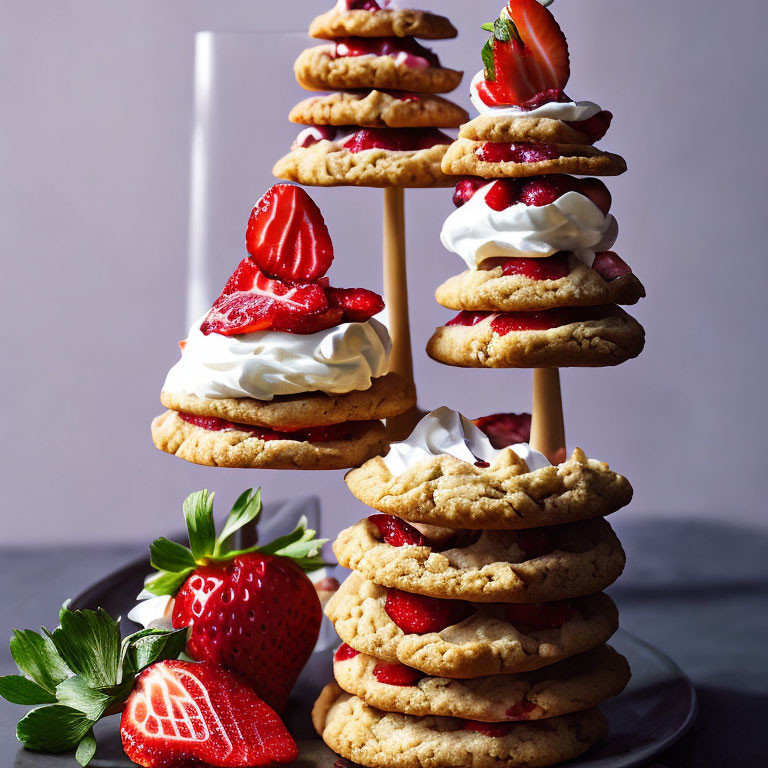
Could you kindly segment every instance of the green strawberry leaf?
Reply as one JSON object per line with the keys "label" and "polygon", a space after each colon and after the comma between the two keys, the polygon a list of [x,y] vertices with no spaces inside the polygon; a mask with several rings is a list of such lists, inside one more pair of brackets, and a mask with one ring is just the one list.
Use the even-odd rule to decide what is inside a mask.
{"label": "green strawberry leaf", "polygon": [[481,29],[485,31],[492,32],[494,31],[494,24],[493,22],[489,22],[482,25]]}
{"label": "green strawberry leaf", "polygon": [[17,725],[17,738],[29,749],[38,751],[59,752],[74,748],[91,730],[93,723],[83,712],[64,705],[54,704],[33,709],[22,718]]}
{"label": "green strawberry leaf", "polygon": [[495,64],[492,39],[486,40],[486,42],[481,52],[481,56],[484,64],[484,76],[486,81],[495,82],[496,78],[495,68]]}
{"label": "green strawberry leaf", "polygon": [[499,18],[493,23],[493,32],[495,39],[504,42],[509,42],[512,38],[512,33],[511,28],[514,26],[507,19]]}
{"label": "green strawberry leaf", "polygon": [[213,515],[213,504],[214,494],[203,490],[189,495],[183,504],[183,510],[186,522],[191,550],[196,562],[202,562],[213,553],[216,545],[216,536]]}
{"label": "green strawberry leaf", "polygon": [[167,539],[162,537],[155,540],[150,546],[150,562],[153,567],[160,571],[176,572],[181,571],[187,568],[194,568],[196,564],[194,555],[190,549]]}
{"label": "green strawberry leaf", "polygon": [[80,675],[91,687],[103,687],[115,685],[118,679],[121,637],[118,623],[102,609],[70,611],[65,606],[60,615],[61,626],[52,633],[48,633],[59,654],[68,667],[75,675]]}
{"label": "green strawberry leaf", "polygon": [[176,630],[150,629],[133,634],[124,640],[124,645],[128,648],[125,658],[134,676],[152,664],[161,661],[178,658],[185,649],[187,638],[187,628]]}
{"label": "green strawberry leaf", "polygon": [[11,655],[20,671],[48,692],[53,695],[57,685],[63,680],[72,674],[64,662],[59,656],[54,645],[47,636],[43,636],[31,630],[14,630],[10,643],[10,649]]}
{"label": "green strawberry leaf", "polygon": [[153,594],[158,596],[169,595],[175,595],[188,576],[195,570],[191,567],[178,572],[169,572],[163,571],[158,574],[145,583],[145,589]]}
{"label": "green strawberry leaf", "polygon": [[214,553],[215,557],[226,551],[228,542],[232,535],[246,525],[259,519],[262,509],[261,490],[248,489],[240,495],[233,506],[217,539]]}
{"label": "green strawberry leaf", "polygon": [[56,696],[28,678],[18,675],[7,675],[0,678],[0,696],[11,703],[21,705],[34,705],[56,703]]}
{"label": "green strawberry leaf", "polygon": [[83,738],[78,745],[75,755],[76,761],[83,767],[87,766],[94,755],[96,751],[96,741],[92,728]]}
{"label": "green strawberry leaf", "polygon": [[110,696],[96,689],[89,686],[85,679],[78,675],[76,675],[58,684],[56,694],[59,703],[81,712],[94,722],[101,718],[104,713],[112,702]]}

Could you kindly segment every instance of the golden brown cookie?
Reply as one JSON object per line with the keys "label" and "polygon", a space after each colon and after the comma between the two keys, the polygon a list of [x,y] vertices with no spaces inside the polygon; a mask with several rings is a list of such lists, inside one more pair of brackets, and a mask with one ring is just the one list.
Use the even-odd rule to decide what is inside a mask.
{"label": "golden brown cookie", "polygon": [[350,151],[331,141],[324,140],[305,148],[295,149],[278,161],[273,168],[273,175],[279,178],[310,186],[408,187],[419,188],[452,186],[454,181],[442,173],[441,160],[448,145],[439,144],[428,149],[413,151],[395,151],[377,148],[356,152]]}
{"label": "golden brown cookie", "polygon": [[333,57],[334,46],[324,45],[305,50],[297,59],[294,69],[298,84],[306,90],[319,91],[357,89],[383,89],[412,91],[420,93],[444,93],[454,90],[461,81],[464,73],[440,67],[416,68],[397,62],[393,56],[361,56]]}
{"label": "golden brown cookie", "polygon": [[598,307],[594,319],[576,320],[545,330],[529,330],[500,333],[493,329],[498,317],[492,313],[474,325],[456,325],[439,327],[428,342],[427,352],[430,357],[444,364],[461,367],[507,368],[564,367],[596,367],[617,365],[636,357],[642,352],[645,336],[643,326],[617,306]]}
{"label": "golden brown cookie", "polygon": [[601,591],[611,585],[623,572],[625,555],[617,537],[607,522],[599,519],[531,531],[483,531],[477,540],[464,543],[465,537],[458,536],[455,547],[449,540],[441,546],[415,546],[392,546],[385,542],[377,526],[367,518],[340,533],[333,546],[339,564],[362,573],[367,579],[383,586],[435,597],[461,599],[473,602],[500,602],[537,603],[571,598]]}
{"label": "golden brown cookie", "polygon": [[384,513],[397,515],[411,522],[461,529],[487,529],[512,530],[562,524],[605,516],[628,504],[632,497],[632,487],[626,478],[610,470],[607,464],[587,457],[578,447],[568,460],[557,466],[546,467],[530,472],[525,462],[511,449],[502,450],[486,469],[447,455],[441,455],[415,464],[402,474],[394,476],[379,456],[346,474],[345,480],[352,493],[365,504]]}
{"label": "golden brown cookie", "polygon": [[409,9],[382,8],[374,11],[364,10],[345,10],[335,7],[329,11],[315,18],[310,25],[309,33],[313,38],[332,39],[346,37],[404,37],[411,36],[423,39],[449,39],[457,36],[457,31],[447,18],[425,11]]}
{"label": "golden brown cookie", "polygon": [[499,675],[461,680],[427,676],[414,681],[412,685],[395,685],[382,682],[375,671],[381,662],[370,656],[361,653],[347,659],[348,651],[334,658],[334,677],[343,690],[362,699],[367,704],[383,711],[398,712],[419,717],[437,716],[454,717],[486,722],[536,720],[558,716],[595,707],[607,699],[617,695],[626,687],[631,675],[626,659],[608,646],[602,645],[592,650],[540,669],[515,675]]}
{"label": "golden brown cookie", "polygon": [[573,614],[561,626],[545,629],[533,629],[522,624],[513,624],[507,617],[507,611],[527,607],[513,604],[472,604],[473,611],[467,618],[440,631],[422,634],[406,633],[390,617],[385,607],[388,589],[367,580],[359,573],[353,572],[327,604],[325,611],[343,642],[356,650],[386,662],[404,664],[430,675],[454,678],[467,678],[524,672],[543,667],[577,654],[583,653],[606,642],[618,628],[618,613],[611,599],[602,593],[568,601]]}
{"label": "golden brown cookie", "polygon": [[329,747],[343,757],[367,768],[520,768],[534,768],[553,765],[578,756],[607,735],[607,723],[598,710],[594,709],[550,719],[508,724],[503,735],[497,736],[468,728],[463,720],[433,717],[419,718],[407,715],[383,712],[342,691],[338,685],[331,683],[323,690],[313,709],[312,718],[315,728]]}
{"label": "golden brown cookie", "polygon": [[318,392],[286,396],[277,396],[271,401],[261,401],[250,398],[199,398],[194,395],[181,395],[170,392],[161,392],[161,402],[168,409],[204,416],[219,418],[233,422],[284,430],[336,424],[352,421],[364,421],[390,418],[405,412],[416,404],[416,394],[414,385],[393,372],[373,380],[371,388],[338,395],[329,395]]}
{"label": "golden brown cookie", "polygon": [[530,162],[489,162],[479,159],[477,152],[485,143],[459,137],[449,148],[442,162],[443,171],[448,175],[475,176],[486,178],[522,177],[556,173],[590,176],[609,176],[618,175],[626,171],[626,163],[620,156],[599,150],[591,146],[570,145],[562,144],[553,146],[563,155],[552,159]]}
{"label": "golden brown cookie", "polygon": [[292,122],[307,125],[318,125],[411,128],[429,127],[450,128],[457,127],[469,117],[465,109],[438,95],[389,92],[374,89],[370,91],[339,92],[307,98],[294,107],[289,116]]}
{"label": "golden brown cookie", "polygon": [[195,464],[237,468],[328,470],[354,467],[372,457],[386,452],[388,445],[383,424],[378,421],[349,423],[349,439],[317,442],[282,439],[265,440],[249,432],[237,429],[211,430],[185,421],[177,411],[170,410],[152,420],[153,443],[159,449]]}
{"label": "golden brown cookie", "polygon": [[573,127],[566,122],[558,119],[542,117],[529,117],[523,113],[518,117],[487,114],[480,115],[461,127],[459,137],[478,142],[534,142],[552,144],[579,145],[591,145],[595,142],[590,135]]}
{"label": "golden brown cookie", "polygon": [[437,288],[435,296],[438,303],[447,308],[455,310],[486,311],[514,311],[539,310],[557,307],[594,306],[608,304],[633,305],[646,295],[644,287],[635,274],[629,274],[607,281],[571,253],[568,258],[570,271],[564,278],[537,280],[521,274],[504,275],[502,265],[491,266],[487,269],[469,270],[450,278]]}

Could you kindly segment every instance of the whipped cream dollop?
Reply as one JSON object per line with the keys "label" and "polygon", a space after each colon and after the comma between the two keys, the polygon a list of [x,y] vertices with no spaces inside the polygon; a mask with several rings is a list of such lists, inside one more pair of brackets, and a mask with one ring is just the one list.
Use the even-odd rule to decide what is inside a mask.
{"label": "whipped cream dollop", "polygon": [[268,401],[279,395],[291,395],[317,391],[329,394],[341,394],[370,388],[372,380],[387,374],[391,342],[386,326],[374,319],[359,323],[345,323],[317,333],[303,335],[279,331],[262,331],[232,336],[213,333],[205,336],[200,329],[204,316],[192,326],[179,362],[168,372],[162,391],[205,398],[237,398],[248,397]]}
{"label": "whipped cream dollop", "polygon": [[[383,461],[394,476],[399,475],[418,462],[432,457],[446,454],[473,464],[479,461],[490,463],[503,451],[494,448],[489,439],[475,424],[461,414],[446,407],[440,407],[423,417],[405,441],[392,444],[389,452]],[[551,465],[544,455],[534,450],[525,442],[509,446],[526,463],[531,471]]]}
{"label": "whipped cream dollop", "polygon": [[558,119],[564,121],[578,121],[587,120],[602,111],[599,105],[590,101],[566,102],[550,102],[530,110],[525,110],[517,106],[501,107],[490,106],[484,103],[478,92],[478,84],[486,79],[482,70],[475,75],[470,84],[470,100],[480,114],[492,114],[497,116],[547,118]]}
{"label": "whipped cream dollop", "polygon": [[588,266],[592,265],[596,252],[607,250],[615,243],[618,233],[618,225],[614,216],[605,213],[586,196],[574,191],[567,192],[552,203],[537,207],[518,203],[500,211],[493,210],[486,202],[485,198],[493,185],[489,184],[480,189],[461,207],[448,216],[441,231],[441,241],[448,250],[460,256],[471,270],[476,270],[485,259],[500,257],[548,257],[560,251],[571,251]]}

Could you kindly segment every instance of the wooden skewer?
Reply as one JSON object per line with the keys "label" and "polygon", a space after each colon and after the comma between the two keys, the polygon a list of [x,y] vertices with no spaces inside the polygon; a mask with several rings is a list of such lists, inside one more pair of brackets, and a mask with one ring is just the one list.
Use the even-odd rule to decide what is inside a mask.
{"label": "wooden skewer", "polygon": [[558,368],[535,368],[533,375],[533,396],[531,437],[530,446],[545,455],[554,464],[559,464],[566,459],[566,444],[559,372]]}
{"label": "wooden skewer", "polygon": [[[406,262],[404,190],[400,188],[386,188],[384,192],[383,231],[383,261],[384,295],[389,323],[389,329],[392,342],[392,351],[390,359],[390,370],[413,383],[413,365],[409,317]],[[407,412],[387,421],[388,438],[393,441],[401,440],[408,436],[419,419],[421,414],[416,407]]]}

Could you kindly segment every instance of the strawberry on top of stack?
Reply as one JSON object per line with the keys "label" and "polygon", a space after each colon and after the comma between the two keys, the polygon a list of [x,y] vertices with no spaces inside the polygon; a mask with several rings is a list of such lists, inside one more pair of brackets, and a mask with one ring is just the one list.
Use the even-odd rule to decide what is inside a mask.
{"label": "strawberry on top of stack", "polygon": [[399,414],[416,404],[413,385],[389,370],[390,339],[386,328],[372,317],[385,307],[380,296],[370,290],[333,288],[325,276],[335,254],[322,214],[306,192],[294,185],[280,184],[271,188],[252,210],[245,242],[249,255],[237,267],[210,311],[194,324],[182,345],[182,359],[169,371],[160,399],[169,410],[151,423],[156,447],[197,464],[247,468],[335,469],[355,466],[387,449],[382,420]]}
{"label": "strawberry on top of stack", "polygon": [[427,352],[438,361],[452,365],[478,367],[546,367],[615,365],[637,356],[644,346],[643,327],[616,305],[636,303],[646,292],[627,264],[611,249],[619,231],[611,212],[611,195],[604,183],[593,176],[621,174],[627,168],[622,158],[592,146],[607,132],[613,116],[593,102],[571,100],[564,91],[571,72],[567,41],[550,11],[535,0],[510,0],[496,21],[483,27],[493,33],[482,52],[484,68],[471,82],[471,98],[480,115],[461,128],[458,140],[448,150],[442,164],[445,173],[464,177],[457,183],[453,201],[458,209],[447,218],[441,235],[444,247],[460,256],[469,268],[437,288],[438,303],[460,314],[434,333]]}
{"label": "strawberry on top of stack", "polygon": [[456,30],[446,17],[423,11],[388,7],[388,0],[340,0],[334,8],[313,20],[309,34],[329,42],[304,51],[295,62],[295,74],[302,89],[332,92],[304,100],[291,111],[289,120],[307,127],[299,133],[288,154],[277,162],[272,173],[277,177],[309,185],[350,185],[376,187],[427,187],[451,185],[451,181],[441,171],[440,163],[452,139],[439,129],[456,128],[469,117],[464,109],[438,95],[457,88],[463,73],[443,67],[435,54],[417,42],[417,38],[435,40],[456,37]]}

